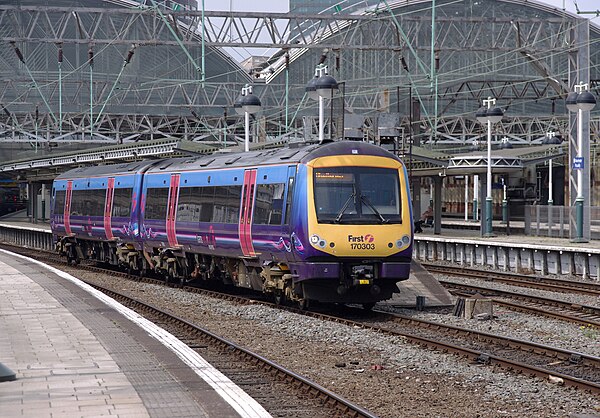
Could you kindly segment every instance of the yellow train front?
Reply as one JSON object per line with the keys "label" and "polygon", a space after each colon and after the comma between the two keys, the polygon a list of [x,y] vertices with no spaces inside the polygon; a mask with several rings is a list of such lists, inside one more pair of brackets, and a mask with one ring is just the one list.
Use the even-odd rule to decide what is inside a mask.
{"label": "yellow train front", "polygon": [[294,285],[294,292],[307,301],[312,300],[339,303],[357,303],[370,307],[377,301],[388,299],[398,290],[396,282],[408,279],[412,254],[413,230],[409,185],[405,167],[397,157],[379,147],[365,143],[341,141],[323,145],[306,154],[298,164],[293,203],[291,210],[290,259],[288,264]]}

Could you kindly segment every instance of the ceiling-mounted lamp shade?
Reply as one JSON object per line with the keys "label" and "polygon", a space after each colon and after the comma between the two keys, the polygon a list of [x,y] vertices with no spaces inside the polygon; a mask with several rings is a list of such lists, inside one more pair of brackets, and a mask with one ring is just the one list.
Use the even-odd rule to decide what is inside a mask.
{"label": "ceiling-mounted lamp shade", "polygon": [[243,111],[252,114],[257,112],[261,110],[261,103],[260,99],[256,96],[251,93],[244,96],[243,95],[241,103]]}
{"label": "ceiling-mounted lamp shade", "polygon": [[584,111],[588,111],[592,110],[595,106],[596,104],[596,100],[594,96],[591,92],[587,91],[582,91],[584,92],[579,93],[576,102],[578,108]]}
{"label": "ceiling-mounted lamp shade", "polygon": [[316,84],[316,91],[319,96],[324,98],[331,99],[336,91],[338,90],[338,84],[334,77],[327,75],[323,75],[317,79]]}

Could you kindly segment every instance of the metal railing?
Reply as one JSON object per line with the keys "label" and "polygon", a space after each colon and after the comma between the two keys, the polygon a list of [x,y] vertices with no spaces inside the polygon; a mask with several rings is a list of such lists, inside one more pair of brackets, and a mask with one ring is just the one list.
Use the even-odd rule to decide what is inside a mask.
{"label": "metal railing", "polygon": [[[524,213],[524,226],[526,235],[545,236],[559,238],[572,238],[575,234],[575,226],[576,210],[575,206],[526,205]],[[584,209],[584,218],[589,217],[590,221],[590,230],[583,230],[583,236],[588,239],[600,239],[600,207],[595,207],[586,206]],[[571,226],[573,229],[573,234],[571,234]]]}

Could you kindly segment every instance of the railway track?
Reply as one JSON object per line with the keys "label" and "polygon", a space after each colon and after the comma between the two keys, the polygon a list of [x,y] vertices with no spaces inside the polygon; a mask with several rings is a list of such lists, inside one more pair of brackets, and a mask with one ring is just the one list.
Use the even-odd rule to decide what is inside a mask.
{"label": "railway track", "polygon": [[[596,393],[600,393],[600,358],[576,352],[529,342],[428,321],[420,320],[386,312],[378,311],[366,318],[363,310],[344,310],[342,315],[333,315],[317,312],[305,312],[264,302],[250,301],[246,297],[230,295],[223,296],[217,292],[211,292],[186,286],[183,290],[203,293],[233,300],[240,303],[263,303],[275,308],[285,309],[324,320],[333,321],[353,327],[367,328],[391,336],[401,337],[415,344],[434,349],[457,354],[477,363],[499,366],[504,369],[532,375],[546,380],[551,376],[566,385],[573,386]],[[90,269],[99,270],[96,266],[83,266]],[[358,315],[361,319],[350,319]]]}
{"label": "railway track", "polygon": [[524,287],[549,291],[567,293],[574,293],[600,297],[600,284],[588,282],[561,279],[549,277],[520,274],[514,273],[483,270],[468,268],[427,263],[420,264],[431,273],[437,273],[452,276],[459,276],[463,278],[481,280],[506,284],[514,286]]}
{"label": "railway track", "polygon": [[596,307],[582,304],[575,304],[554,299],[530,295],[525,295],[521,293],[492,289],[480,286],[453,282],[448,280],[438,279],[438,281],[452,293],[457,296],[468,297],[478,294],[492,298],[493,303],[499,305],[518,311],[526,313],[531,313],[556,319],[580,324],[586,326],[600,327],[600,309]]}
{"label": "railway track", "polygon": [[[505,290],[492,289],[475,284],[458,283],[438,278],[439,282],[447,288],[453,294],[457,296],[470,297],[476,293],[493,298],[493,303],[521,312],[530,313],[588,326],[600,327],[600,308],[588,305],[571,303],[541,296],[527,295],[517,291],[513,292]],[[441,266],[428,263],[422,264],[429,272],[461,277],[486,282],[493,282],[516,286],[563,293],[574,293],[595,296],[600,296],[600,285],[593,283],[501,272],[495,272],[449,266]]]}

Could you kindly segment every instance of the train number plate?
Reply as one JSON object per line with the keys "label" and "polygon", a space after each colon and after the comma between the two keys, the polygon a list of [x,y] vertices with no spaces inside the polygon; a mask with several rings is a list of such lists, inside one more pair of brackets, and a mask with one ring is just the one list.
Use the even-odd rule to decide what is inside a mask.
{"label": "train number plate", "polygon": [[375,244],[373,243],[351,243],[350,245],[351,249],[356,250],[375,250]]}

